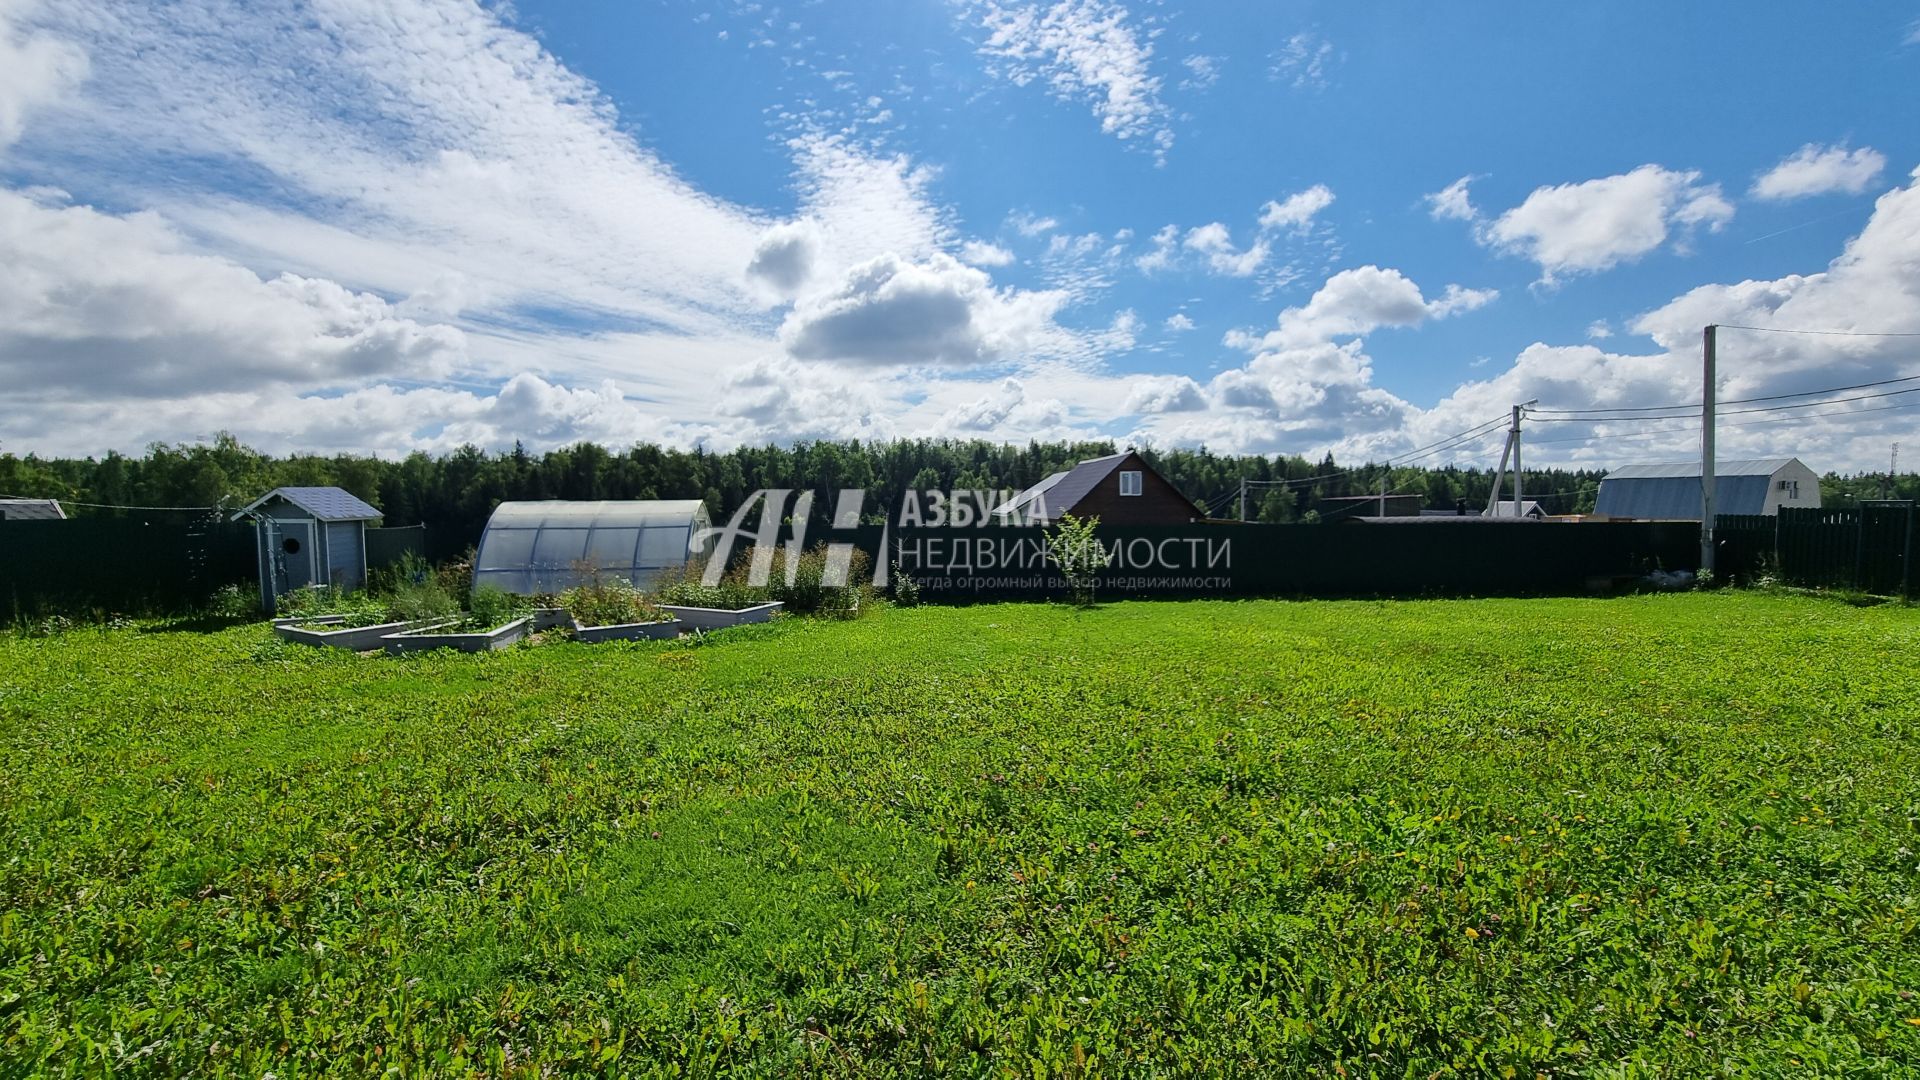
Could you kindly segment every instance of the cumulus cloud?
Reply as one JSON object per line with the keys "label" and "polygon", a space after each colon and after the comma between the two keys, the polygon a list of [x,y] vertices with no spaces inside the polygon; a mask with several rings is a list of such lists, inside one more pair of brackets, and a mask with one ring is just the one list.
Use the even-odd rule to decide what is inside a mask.
{"label": "cumulus cloud", "polygon": [[1163,325],[1168,332],[1183,332],[1195,329],[1195,322],[1183,312],[1176,312],[1165,319]]}
{"label": "cumulus cloud", "polygon": [[1476,309],[1498,298],[1497,290],[1476,290],[1450,284],[1441,296],[1428,301],[1417,285],[1396,269],[1368,265],[1339,272],[1328,279],[1305,305],[1286,309],[1279,316],[1277,329],[1258,337],[1241,332],[1228,335],[1227,344],[1252,351],[1302,348],[1342,337],[1364,335],[1382,327],[1412,327],[1426,321]]}
{"label": "cumulus cloud", "polygon": [[85,207],[34,201],[18,193],[0,191],[0,295],[0,369],[10,387],[46,394],[169,395],[268,385],[325,386],[381,377],[419,379],[443,376],[464,360],[465,337],[458,329],[402,318],[385,300],[320,279],[284,274],[266,279],[228,259],[196,253],[160,218],[150,213],[120,216]]}
{"label": "cumulus cloud", "polygon": [[1771,201],[1783,201],[1834,193],[1860,194],[1878,179],[1886,164],[1885,155],[1867,146],[1850,151],[1841,145],[1823,147],[1809,143],[1758,178],[1749,193],[1755,198]]}
{"label": "cumulus cloud", "polygon": [[1183,240],[1183,247],[1202,256],[1205,264],[1212,273],[1234,277],[1247,277],[1256,272],[1267,259],[1270,249],[1266,239],[1257,240],[1244,249],[1235,248],[1228,227],[1218,221],[1190,229]]}
{"label": "cumulus cloud", "polygon": [[772,226],[763,235],[746,270],[748,277],[764,285],[776,299],[789,300],[799,294],[813,275],[815,266],[821,255],[821,238],[819,226],[813,221],[804,219]]}
{"label": "cumulus cloud", "polygon": [[986,4],[979,22],[989,32],[979,51],[999,64],[995,70],[1018,86],[1042,79],[1056,99],[1087,105],[1099,120],[1103,132],[1124,141],[1145,143],[1162,156],[1174,143],[1169,111],[1159,98],[1163,81],[1151,71],[1152,46],[1130,21],[1126,7],[1101,0],[1064,0],[1046,7]]}
{"label": "cumulus cloud", "polygon": [[1065,299],[1059,292],[996,290],[985,273],[941,253],[917,264],[888,253],[851,268],[833,288],[803,299],[782,325],[779,337],[790,354],[801,359],[836,360],[865,365],[978,366],[998,363],[1041,340]]}
{"label": "cumulus cloud", "polygon": [[1009,265],[1015,261],[1013,253],[992,243],[975,240],[969,240],[962,244],[960,257],[963,262],[979,267],[996,267]]}
{"label": "cumulus cloud", "polygon": [[1038,398],[1029,393],[1027,386],[1020,379],[1008,377],[1002,380],[991,392],[951,408],[941,419],[940,430],[944,433],[976,437],[988,435],[1009,427],[1019,431],[1055,430],[1068,421],[1068,407],[1056,398]]}
{"label": "cumulus cloud", "polygon": [[1188,376],[1151,376],[1136,379],[1122,410],[1130,414],[1158,414],[1199,411],[1207,408],[1207,401],[1199,384]]}
{"label": "cumulus cloud", "polygon": [[1603,271],[1637,259],[1663,245],[1676,230],[1684,236],[1700,225],[1717,232],[1735,215],[1717,184],[1702,184],[1699,171],[1677,171],[1650,164],[1620,175],[1538,189],[1480,231],[1479,239],[1500,252],[1528,257],[1539,265],[1544,283],[1552,284],[1561,275]]}
{"label": "cumulus cloud", "polygon": [[1478,221],[1479,213],[1470,200],[1469,187],[1476,177],[1469,175],[1459,178],[1438,192],[1427,194],[1424,198],[1429,207],[1430,216],[1436,220]]}
{"label": "cumulus cloud", "polygon": [[1264,229],[1304,229],[1309,227],[1315,217],[1333,203],[1335,196],[1325,184],[1317,184],[1280,201],[1268,201],[1262,208],[1260,226]]}

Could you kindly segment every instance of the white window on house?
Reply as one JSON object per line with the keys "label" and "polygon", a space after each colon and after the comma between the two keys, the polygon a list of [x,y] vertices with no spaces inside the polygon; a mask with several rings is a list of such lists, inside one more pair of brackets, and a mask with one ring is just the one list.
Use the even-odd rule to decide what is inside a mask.
{"label": "white window on house", "polygon": [[1786,498],[1793,499],[1798,499],[1798,484],[1797,480],[1782,479],[1778,482],[1778,486],[1781,491],[1786,493]]}
{"label": "white window on house", "polygon": [[1119,476],[1119,488],[1121,496],[1141,496],[1143,489],[1143,474],[1139,471],[1120,471]]}

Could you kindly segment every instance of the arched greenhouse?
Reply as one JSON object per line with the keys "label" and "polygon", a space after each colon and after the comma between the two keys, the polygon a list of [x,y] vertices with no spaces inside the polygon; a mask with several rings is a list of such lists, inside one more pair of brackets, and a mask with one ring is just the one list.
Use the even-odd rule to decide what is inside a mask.
{"label": "arched greenhouse", "polygon": [[494,510],[482,535],[475,561],[472,585],[477,589],[488,585],[518,595],[557,593],[583,582],[595,572],[604,577],[621,577],[643,588],[663,572],[683,566],[697,552],[696,539],[710,524],[704,505],[700,500],[654,500],[650,501],[557,501],[503,502]]}

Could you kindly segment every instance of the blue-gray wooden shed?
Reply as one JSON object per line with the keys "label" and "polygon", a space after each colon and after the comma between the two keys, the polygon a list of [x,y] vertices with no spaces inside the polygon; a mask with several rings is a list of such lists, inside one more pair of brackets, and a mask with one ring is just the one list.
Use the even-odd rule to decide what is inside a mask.
{"label": "blue-gray wooden shed", "polygon": [[[1595,505],[1595,515],[1652,520],[1701,520],[1701,463],[1699,461],[1621,466],[1609,471],[1601,483]],[[1819,477],[1797,457],[1716,461],[1714,493],[1716,515],[1775,515],[1781,507],[1820,507]]]}
{"label": "blue-gray wooden shed", "polygon": [[365,529],[382,518],[381,511],[339,487],[281,487],[268,492],[233,516],[236,521],[243,516],[255,521],[263,609],[272,610],[277,596],[313,585],[334,586],[346,591],[365,587],[367,577]]}

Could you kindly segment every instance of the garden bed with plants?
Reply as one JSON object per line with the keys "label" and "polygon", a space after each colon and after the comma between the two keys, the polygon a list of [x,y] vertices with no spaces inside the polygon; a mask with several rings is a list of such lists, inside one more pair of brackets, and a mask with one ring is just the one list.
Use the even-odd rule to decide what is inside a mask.
{"label": "garden bed with plants", "polygon": [[535,610],[529,601],[492,588],[483,588],[472,593],[467,612],[412,629],[387,635],[381,639],[389,653],[397,654],[446,648],[464,652],[484,652],[507,648],[526,638],[533,630]]}
{"label": "garden bed with plants", "polygon": [[561,609],[568,613],[573,639],[585,643],[665,639],[677,636],[683,628],[680,620],[671,612],[650,602],[646,596],[623,579],[615,578],[602,579],[597,576],[587,584],[568,591],[561,598]]}

